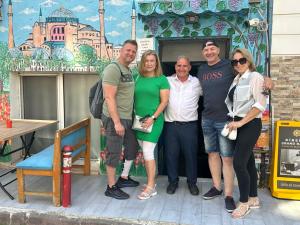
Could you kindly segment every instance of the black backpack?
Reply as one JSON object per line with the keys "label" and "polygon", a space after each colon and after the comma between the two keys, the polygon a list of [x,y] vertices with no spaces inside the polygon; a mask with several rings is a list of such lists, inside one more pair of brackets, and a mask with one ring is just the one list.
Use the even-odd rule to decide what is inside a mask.
{"label": "black backpack", "polygon": [[[90,111],[94,118],[97,119],[101,119],[103,107],[104,100],[103,95],[102,80],[101,78],[90,88],[89,95],[89,105]],[[119,66],[116,62],[111,62],[114,64],[119,68],[121,75],[122,77],[123,75],[123,74],[120,67]]]}

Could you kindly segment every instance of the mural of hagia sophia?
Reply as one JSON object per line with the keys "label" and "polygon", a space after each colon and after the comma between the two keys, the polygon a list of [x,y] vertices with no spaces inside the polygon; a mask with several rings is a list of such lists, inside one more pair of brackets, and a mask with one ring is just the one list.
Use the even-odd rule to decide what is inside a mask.
{"label": "mural of hagia sophia", "polygon": [[[100,31],[90,25],[81,22],[72,11],[61,6],[53,11],[45,18],[42,12],[42,8],[40,8],[39,15],[36,22],[33,23],[32,29],[26,41],[19,46],[15,46],[13,30],[13,8],[12,1],[9,0],[8,7],[8,46],[11,52],[15,52],[15,54],[21,53],[25,56],[30,56],[33,58],[39,57],[44,59],[48,59],[58,51],[63,52],[63,54],[71,60],[73,59],[76,52],[83,45],[91,46],[95,51],[97,57],[102,58],[109,59],[109,60],[118,58],[121,46],[120,45],[114,46],[111,42],[110,44],[105,36],[104,17],[104,0],[99,0],[98,13],[99,11]],[[132,1],[131,25],[131,39],[136,39],[136,14],[135,1]]]}

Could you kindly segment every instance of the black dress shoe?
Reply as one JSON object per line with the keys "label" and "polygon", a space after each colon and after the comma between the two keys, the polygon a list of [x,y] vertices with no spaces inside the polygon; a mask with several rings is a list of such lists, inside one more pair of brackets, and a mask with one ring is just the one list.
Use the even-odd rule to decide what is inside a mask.
{"label": "black dress shoe", "polygon": [[106,196],[121,200],[128,199],[129,197],[129,195],[123,191],[118,187],[115,185],[114,185],[111,187],[110,188],[107,184],[107,190],[106,188],[105,194]]}
{"label": "black dress shoe", "polygon": [[192,195],[199,195],[199,190],[196,184],[191,184],[190,182],[188,185],[189,190]]}
{"label": "black dress shoe", "polygon": [[169,184],[166,191],[168,194],[174,194],[175,192],[178,187],[178,183],[169,183]]}

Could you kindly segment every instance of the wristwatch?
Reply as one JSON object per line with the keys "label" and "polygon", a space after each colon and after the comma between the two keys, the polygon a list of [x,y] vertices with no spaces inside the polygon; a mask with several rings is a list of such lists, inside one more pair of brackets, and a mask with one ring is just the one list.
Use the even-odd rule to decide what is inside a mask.
{"label": "wristwatch", "polygon": [[153,115],[150,117],[155,121],[157,118]]}

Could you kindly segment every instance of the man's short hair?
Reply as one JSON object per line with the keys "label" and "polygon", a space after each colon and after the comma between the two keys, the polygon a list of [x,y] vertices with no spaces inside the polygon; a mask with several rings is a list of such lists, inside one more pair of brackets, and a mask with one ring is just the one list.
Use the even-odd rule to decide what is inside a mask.
{"label": "man's short hair", "polygon": [[219,48],[219,46],[214,40],[208,39],[209,40],[205,40],[203,44],[202,49],[203,49],[208,46],[215,46]]}
{"label": "man's short hair", "polygon": [[138,44],[137,44],[136,40],[128,39],[129,40],[125,40],[122,46],[123,48],[126,44],[130,44],[136,46],[136,48],[138,48]]}
{"label": "man's short hair", "polygon": [[189,57],[188,57],[184,55],[181,55],[177,57],[176,63],[177,65],[177,63],[180,59],[184,59],[189,63],[187,64],[191,64],[190,61]]}

